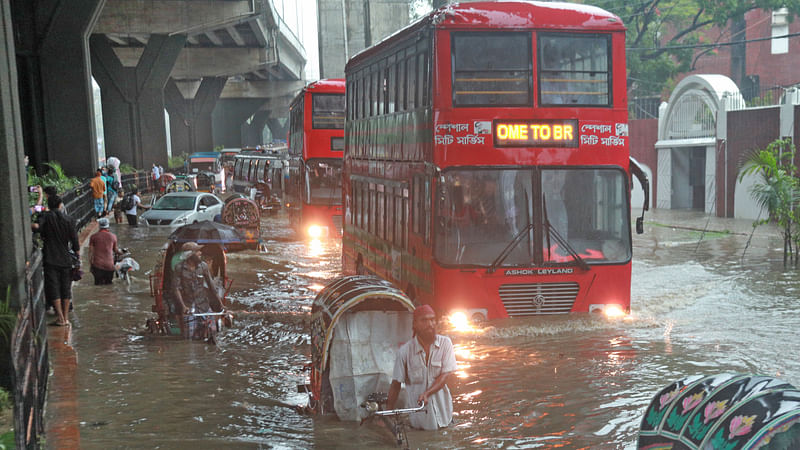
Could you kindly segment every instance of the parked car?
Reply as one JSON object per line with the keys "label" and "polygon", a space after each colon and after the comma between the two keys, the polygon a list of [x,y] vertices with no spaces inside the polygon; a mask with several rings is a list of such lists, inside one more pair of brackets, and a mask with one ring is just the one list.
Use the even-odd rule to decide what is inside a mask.
{"label": "parked car", "polygon": [[223,201],[215,195],[203,192],[173,192],[166,194],[157,200],[152,208],[143,213],[142,217],[147,225],[157,225],[178,226],[208,220],[213,221],[215,216],[222,213]]}

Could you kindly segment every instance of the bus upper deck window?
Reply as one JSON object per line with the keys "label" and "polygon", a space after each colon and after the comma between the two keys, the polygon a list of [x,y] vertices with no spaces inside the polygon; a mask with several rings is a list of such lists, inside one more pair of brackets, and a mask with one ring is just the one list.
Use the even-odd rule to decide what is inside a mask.
{"label": "bus upper deck window", "polygon": [[601,35],[579,35],[560,33],[538,35],[538,81],[539,101],[540,105],[557,106],[607,106],[611,104],[611,75],[609,59],[610,37]]}
{"label": "bus upper deck window", "polygon": [[453,64],[452,85],[454,106],[523,106],[532,104],[531,85],[532,74],[531,37],[528,32],[485,32],[481,33],[454,33],[452,39]]}

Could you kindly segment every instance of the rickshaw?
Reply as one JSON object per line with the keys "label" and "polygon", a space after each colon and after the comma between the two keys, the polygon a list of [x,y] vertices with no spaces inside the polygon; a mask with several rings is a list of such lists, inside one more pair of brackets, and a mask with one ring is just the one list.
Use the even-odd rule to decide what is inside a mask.
{"label": "rickshaw", "polygon": [[[175,268],[184,255],[180,249],[183,243],[170,240],[160,250],[158,261],[150,276],[150,293],[154,300],[151,310],[156,313],[156,317],[147,320],[146,327],[153,334],[165,336],[179,336],[190,339],[199,337],[213,344],[216,344],[216,332],[223,326],[232,326],[232,315],[224,309],[228,304],[226,296],[233,281],[227,277],[225,252],[221,244],[203,244],[202,258],[208,265],[218,293],[223,305],[212,305],[212,313],[192,313],[182,316],[171,292]],[[201,333],[195,333],[199,326]]]}
{"label": "rickshaw", "polygon": [[397,410],[380,411],[380,406],[386,402],[386,394],[389,390],[397,351],[401,345],[411,339],[414,304],[406,294],[389,282],[374,276],[355,275],[338,278],[322,289],[314,299],[311,312],[311,341],[310,384],[298,386],[299,391],[309,395],[308,412],[319,414],[335,413],[342,421],[363,421],[375,418],[383,419],[386,426],[394,435],[398,444],[407,443],[404,426],[398,415],[422,410],[424,405],[406,409],[405,390],[399,394]]}
{"label": "rickshaw", "polygon": [[191,183],[185,178],[177,178],[172,181],[166,185],[165,189],[165,193],[195,191],[195,190]]}
{"label": "rickshaw", "polygon": [[[260,209],[254,201],[242,196],[231,197],[226,200],[222,210],[221,217],[222,223],[235,227],[240,232],[244,239],[241,245],[242,248],[254,248],[258,247],[260,240]],[[227,248],[232,249],[236,248],[229,244]]]}
{"label": "rickshaw", "polygon": [[772,377],[724,373],[710,376],[698,375],[686,377],[670,384],[657,393],[646,410],[641,423],[638,439],[638,449],[737,449],[751,450],[758,449],[787,450],[800,448],[800,391],[790,384]]}

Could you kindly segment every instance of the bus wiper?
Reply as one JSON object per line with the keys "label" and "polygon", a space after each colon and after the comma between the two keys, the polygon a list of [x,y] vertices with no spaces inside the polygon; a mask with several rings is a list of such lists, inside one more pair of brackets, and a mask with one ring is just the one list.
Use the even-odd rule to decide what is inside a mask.
{"label": "bus wiper", "polygon": [[542,196],[543,206],[543,216],[546,234],[548,253],[548,260],[551,256],[551,247],[550,242],[551,232],[557,244],[566,249],[569,254],[573,257],[573,259],[582,270],[589,271],[590,267],[586,262],[568,242],[567,240],[562,237],[549,221],[547,211],[546,198],[543,192]]}
{"label": "bus wiper", "polygon": [[511,241],[502,251],[496,259],[492,263],[486,272],[490,274],[495,272],[497,266],[503,262],[508,256],[515,247],[521,242],[524,235],[528,232],[533,228],[533,224],[530,221]]}

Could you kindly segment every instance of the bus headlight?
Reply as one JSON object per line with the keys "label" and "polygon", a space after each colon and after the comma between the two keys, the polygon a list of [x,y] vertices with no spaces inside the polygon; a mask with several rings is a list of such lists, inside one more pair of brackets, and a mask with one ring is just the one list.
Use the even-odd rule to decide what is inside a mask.
{"label": "bus headlight", "polygon": [[312,225],[308,227],[307,232],[309,236],[314,239],[317,239],[328,235],[328,231],[327,227],[316,225]]}
{"label": "bus headlight", "polygon": [[602,313],[605,317],[610,318],[616,318],[625,316],[626,314],[625,310],[618,304],[591,304],[589,308],[589,313]]}
{"label": "bus headlight", "polygon": [[453,328],[458,331],[476,331],[474,326],[487,320],[488,312],[485,308],[477,308],[476,309],[460,310],[451,311],[447,318]]}

